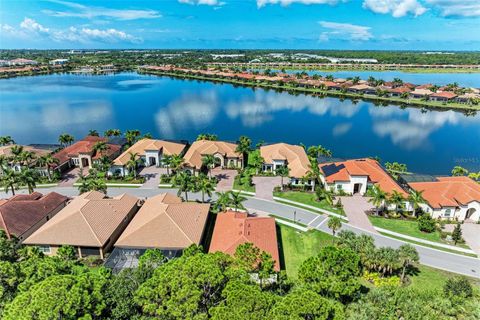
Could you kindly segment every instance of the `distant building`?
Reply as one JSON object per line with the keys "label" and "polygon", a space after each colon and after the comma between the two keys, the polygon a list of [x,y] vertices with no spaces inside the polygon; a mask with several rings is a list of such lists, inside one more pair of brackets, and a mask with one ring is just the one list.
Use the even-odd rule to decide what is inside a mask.
{"label": "distant building", "polygon": [[69,61],[69,59],[57,59],[49,61],[49,64],[55,66],[62,66],[68,63]]}
{"label": "distant building", "polygon": [[38,63],[37,61],[28,59],[21,58],[17,58],[17,59],[10,60],[8,65],[11,66],[20,66],[33,65],[37,65]]}
{"label": "distant building", "polygon": [[221,141],[198,140],[194,142],[190,147],[184,156],[184,164],[185,170],[189,171],[192,173],[197,173],[204,167],[202,161],[203,157],[207,155],[213,155],[217,162],[216,165],[222,168],[243,168],[243,155],[236,151],[237,144]]}
{"label": "distant building", "polygon": [[[11,156],[14,156],[13,150],[14,151],[16,147],[17,149],[21,148],[25,152],[29,152],[33,153],[36,158],[49,154],[51,151],[47,149],[43,149],[30,146],[22,145],[18,145],[12,144],[10,145],[0,146],[0,155],[6,158],[9,163],[9,167],[13,170],[19,172],[21,171],[24,164],[20,162],[13,160]],[[32,164],[37,160],[32,160]],[[0,176],[1,174],[1,167],[0,169]]]}
{"label": "distant building", "polygon": [[441,92],[437,92],[432,94],[429,98],[434,101],[443,102],[453,101],[457,96],[455,93],[447,91],[443,91]]}

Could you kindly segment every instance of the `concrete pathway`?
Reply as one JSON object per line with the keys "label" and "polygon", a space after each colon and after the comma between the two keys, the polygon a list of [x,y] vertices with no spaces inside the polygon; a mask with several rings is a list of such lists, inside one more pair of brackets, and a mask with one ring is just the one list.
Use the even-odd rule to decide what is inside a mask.
{"label": "concrete pathway", "polygon": [[145,167],[141,170],[139,174],[145,177],[146,181],[145,182],[141,188],[151,189],[152,188],[158,188],[159,182],[160,184],[160,179],[162,174],[166,174],[167,172],[166,168],[160,168],[155,166],[151,166],[149,167]]}
{"label": "concrete pathway", "polygon": [[479,256],[480,256],[480,224],[468,223],[463,223],[461,227],[462,227],[462,235],[465,241],[474,252]]}
{"label": "concrete pathway", "polygon": [[234,180],[235,178],[238,174],[237,170],[233,170],[216,168],[212,170],[212,176],[215,176],[219,180],[217,184],[216,189],[217,192],[221,192],[228,191],[233,189]]}
{"label": "concrete pathway", "polygon": [[373,226],[369,220],[366,212],[372,210],[373,206],[368,202],[368,199],[358,195],[347,197],[340,197],[342,203],[344,207],[344,211],[351,225],[364,230],[374,233],[378,233]]}
{"label": "concrete pathway", "polygon": [[[256,176],[252,178],[253,185],[255,183],[256,197],[259,198],[268,200],[273,201],[273,191],[276,186],[280,186],[281,184],[281,177],[277,176],[273,177],[264,177]],[[284,178],[284,180],[286,179],[288,178]]]}
{"label": "concrete pathway", "polygon": [[[62,176],[61,180],[58,185],[60,187],[73,187],[74,183],[79,179],[79,175],[81,170],[77,167],[75,167],[69,171],[64,173]],[[84,169],[83,172],[86,176],[88,174],[88,170]]]}

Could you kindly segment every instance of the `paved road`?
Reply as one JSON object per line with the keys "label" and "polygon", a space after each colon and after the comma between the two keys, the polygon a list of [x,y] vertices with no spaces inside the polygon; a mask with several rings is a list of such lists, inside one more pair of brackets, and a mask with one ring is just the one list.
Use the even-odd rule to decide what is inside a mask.
{"label": "paved road", "polygon": [[[417,245],[414,245],[419,253],[422,264],[453,272],[470,276],[480,278],[480,259],[450,253]],[[251,197],[243,204],[248,208],[265,212],[269,212],[284,219],[293,220],[295,215],[296,221],[324,232],[330,232],[325,222],[328,217],[288,205],[271,201]],[[110,196],[115,196],[124,193],[129,193],[138,197],[150,197],[162,192],[177,193],[176,189],[155,189],[133,188],[109,188],[108,192]],[[350,230],[358,234],[364,233],[373,237],[378,246],[388,246],[396,248],[405,243],[405,242],[357,228],[344,223],[342,229],[346,230]],[[40,192],[54,191],[69,196],[74,196],[78,195],[78,189],[69,187],[54,187],[56,188],[42,189],[37,190]],[[188,199],[200,199],[201,195],[192,193]],[[0,198],[10,197],[3,192],[0,192]],[[26,193],[26,190],[19,190],[19,193]]]}

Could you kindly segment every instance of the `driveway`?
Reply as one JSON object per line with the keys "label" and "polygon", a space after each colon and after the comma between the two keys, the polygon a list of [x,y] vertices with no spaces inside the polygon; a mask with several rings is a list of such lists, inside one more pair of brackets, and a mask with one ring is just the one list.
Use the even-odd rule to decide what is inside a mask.
{"label": "driveway", "polygon": [[[70,170],[71,171],[66,172],[62,175],[61,179],[58,185],[60,187],[72,187],[77,180],[79,179],[80,169],[81,168],[75,167]],[[86,176],[88,174],[88,170],[84,168],[83,172]]]}
{"label": "driveway", "polygon": [[217,192],[221,192],[228,191],[233,189],[234,180],[238,173],[236,170],[232,170],[216,168],[212,170],[212,176],[214,176],[219,180],[216,189]]}
{"label": "driveway", "polygon": [[373,206],[368,202],[368,198],[365,198],[359,195],[355,195],[348,197],[340,197],[346,214],[349,220],[349,224],[353,225],[355,227],[375,233],[377,232],[369,220],[366,212],[372,210]]}
{"label": "driveway", "polygon": [[166,174],[167,172],[166,168],[162,168],[154,166],[149,166],[151,167],[145,167],[140,171],[140,175],[145,177],[146,181],[145,182],[141,188],[152,189],[157,189],[160,182],[160,178],[162,174]]}
{"label": "driveway", "polygon": [[255,184],[256,193],[256,197],[259,198],[268,200],[273,201],[273,191],[276,186],[280,186],[281,184],[281,177],[277,176],[273,177],[253,177],[252,180],[253,184]]}
{"label": "driveway", "polygon": [[463,223],[462,226],[462,235],[465,241],[475,253],[479,256],[480,256],[480,224],[470,223]]}

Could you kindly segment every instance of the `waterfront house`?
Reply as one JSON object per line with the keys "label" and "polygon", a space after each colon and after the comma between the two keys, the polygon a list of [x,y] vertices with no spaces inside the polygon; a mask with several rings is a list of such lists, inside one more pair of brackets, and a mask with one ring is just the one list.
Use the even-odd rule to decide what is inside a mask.
{"label": "waterfront house", "polygon": [[106,252],[110,250],[120,235],[138,210],[138,199],[133,196],[125,194],[111,198],[107,198],[102,192],[92,191],[81,195],[75,198],[64,208],[44,224],[24,241],[23,244],[35,246],[39,247],[42,252],[48,255],[55,255],[59,247],[63,245],[69,245],[75,248],[79,257],[82,258],[89,256],[97,256],[103,259]]}
{"label": "waterfront house", "polygon": [[[9,145],[0,146],[0,157],[4,157],[7,160],[9,168],[19,173],[25,165],[27,161],[23,161],[20,159],[15,159],[15,151],[21,151],[31,153],[36,158],[49,154],[51,151],[47,149],[24,145],[9,144]],[[34,159],[30,159],[32,165],[37,161]],[[0,171],[1,174],[1,168]]]}
{"label": "waterfront house", "polygon": [[349,92],[360,94],[376,94],[376,90],[375,88],[365,84],[358,84],[356,85],[350,86],[348,89]]}
{"label": "waterfront house", "polygon": [[260,153],[264,161],[262,167],[262,171],[276,173],[277,168],[287,166],[289,170],[290,184],[296,186],[305,184],[314,188],[314,179],[304,179],[310,170],[310,162],[304,148],[300,146],[283,143],[276,143],[278,144],[265,145],[260,147]]}
{"label": "waterfront house", "polygon": [[411,92],[410,93],[410,97],[418,99],[427,98],[433,94],[433,92],[427,89],[421,89],[415,88],[415,90]]}
{"label": "waterfront house", "polygon": [[450,219],[454,219],[462,221],[466,220],[476,222],[480,222],[480,184],[467,177],[431,177],[431,179],[423,179],[419,182],[408,182],[408,185],[411,189],[422,192],[423,197],[427,203],[421,205],[422,209],[434,218]]}
{"label": "waterfront house", "polygon": [[342,89],[342,86],[338,83],[331,81],[324,81],[323,84],[327,89],[328,90],[330,90],[337,91]]}
{"label": "waterfront house", "polygon": [[347,194],[357,194],[364,195],[369,187],[373,185],[377,185],[382,190],[388,193],[396,191],[402,194],[406,197],[406,192],[400,186],[380,165],[376,160],[367,158],[357,159],[319,164],[319,168],[322,173],[321,180],[326,188],[338,193],[343,191]]}
{"label": "waterfront house", "polygon": [[387,90],[392,97],[400,97],[405,94],[409,94],[411,91],[411,89],[409,87],[405,86],[401,86],[397,87],[390,89]]}
{"label": "waterfront house", "polygon": [[473,103],[471,102],[477,99],[480,100],[480,96],[479,94],[471,93],[465,93],[465,94],[457,96],[455,100],[456,102],[463,103]]}
{"label": "waterfront house", "polygon": [[49,64],[53,66],[61,66],[66,65],[69,61],[69,59],[57,59],[49,61]]}
{"label": "waterfront house", "polygon": [[[193,244],[199,245],[203,242],[205,226],[207,222],[210,204],[187,202],[183,202],[179,197],[167,193],[163,193],[147,199],[115,243],[114,250],[106,263],[115,269],[129,267],[138,265],[138,258],[148,249],[159,249],[168,258],[178,257],[182,254],[183,250]],[[118,261],[124,261],[128,263],[127,267],[124,262],[120,267]],[[127,257],[127,259],[122,259],[119,257]]]}
{"label": "waterfront house", "polygon": [[13,237],[17,238],[20,242],[29,236],[66,206],[69,197],[53,192],[43,195],[37,191],[33,193],[25,195],[16,195],[8,199],[0,199],[0,230],[3,230],[9,239]]}
{"label": "waterfront house", "polygon": [[223,168],[232,168],[239,169],[243,168],[243,154],[236,151],[237,147],[237,144],[221,141],[198,140],[193,143],[185,154],[184,157],[184,166],[185,170],[194,174],[203,169],[202,159],[207,155],[211,155],[215,158],[216,162],[215,166]]}
{"label": "waterfront house", "polygon": [[447,91],[437,91],[437,92],[430,95],[429,99],[435,101],[442,102],[446,102],[453,101],[457,96],[455,93]]}
{"label": "waterfront house", "polygon": [[163,157],[166,155],[182,155],[186,147],[186,143],[182,143],[164,140],[146,139],[141,139],[131,146],[115,159],[109,173],[124,176],[130,173],[127,167],[127,164],[132,154],[137,154],[136,158],[140,160],[142,166],[156,166],[158,167],[163,165]]}
{"label": "waterfront house", "polygon": [[275,262],[274,271],[280,271],[279,253],[277,240],[275,219],[271,217],[254,217],[250,216],[245,212],[236,212],[230,211],[217,214],[215,225],[209,249],[209,252],[222,252],[233,256],[238,246],[245,243],[251,243],[256,247],[269,254]]}
{"label": "waterfront house", "polygon": [[[55,169],[62,172],[74,166],[88,169],[92,168],[94,163],[98,163],[102,156],[106,156],[113,160],[120,154],[121,148],[121,144],[112,143],[106,138],[94,136],[88,136],[83,139],[76,142],[71,145],[66,147],[53,155],[59,162]],[[97,142],[107,142],[108,149],[102,153],[94,151],[94,147]]]}

